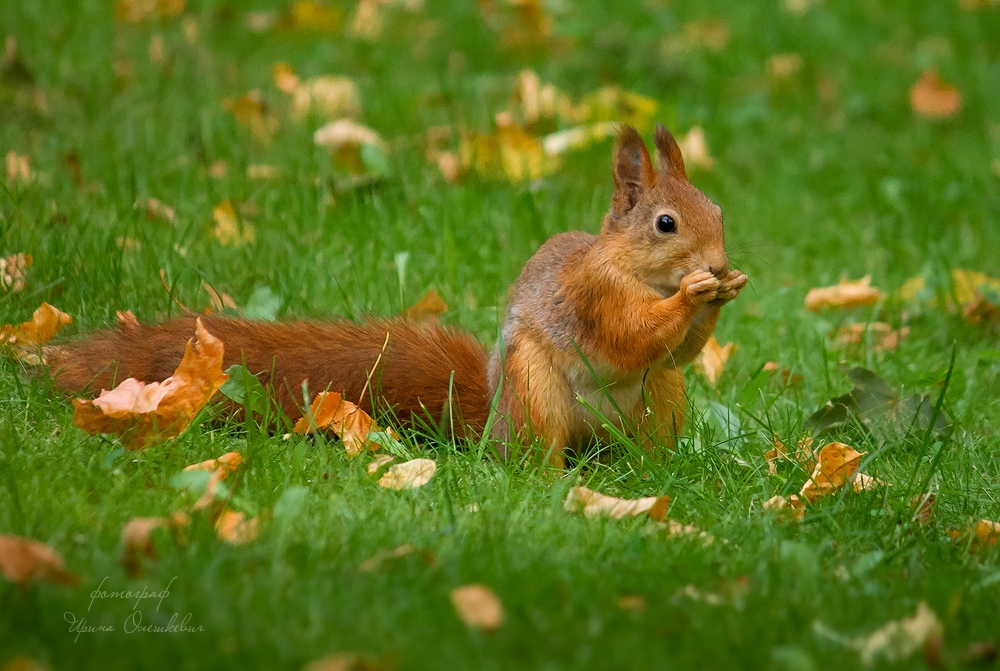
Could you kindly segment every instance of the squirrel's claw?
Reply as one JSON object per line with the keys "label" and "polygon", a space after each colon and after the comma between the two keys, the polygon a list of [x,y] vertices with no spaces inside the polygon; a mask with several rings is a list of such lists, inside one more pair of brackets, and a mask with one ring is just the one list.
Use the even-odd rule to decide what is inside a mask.
{"label": "squirrel's claw", "polygon": [[685,276],[682,280],[680,290],[685,297],[694,304],[702,304],[710,302],[717,298],[717,293],[720,287],[720,282],[712,273],[705,271],[695,271]]}
{"label": "squirrel's claw", "polygon": [[723,282],[721,282],[716,295],[716,301],[726,302],[735,298],[746,285],[748,282],[748,277],[743,273],[737,270],[732,270]]}

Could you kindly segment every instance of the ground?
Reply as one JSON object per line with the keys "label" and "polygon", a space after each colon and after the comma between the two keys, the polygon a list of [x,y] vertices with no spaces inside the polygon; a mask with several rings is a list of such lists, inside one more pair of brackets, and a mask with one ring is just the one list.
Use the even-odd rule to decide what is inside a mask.
{"label": "ground", "polygon": [[[437,125],[487,134],[524,67],[578,99],[609,83],[658,101],[655,117],[682,135],[701,126],[714,163],[689,170],[692,181],[723,207],[732,263],[750,276],[749,288],[721,314],[717,339],[738,346],[715,387],[689,369],[690,413],[687,435],[671,458],[654,464],[626,445],[561,475],[491,458],[488,446],[403,437],[409,449],[437,460],[438,472],[423,488],[399,492],[380,488],[334,438],[284,440],[248,426],[199,421],[179,438],[137,453],[72,426],[72,404],[40,373],[11,357],[0,359],[0,532],[39,539],[61,552],[80,586],[0,584],[0,664],[20,654],[55,668],[296,668],[329,654],[355,650],[378,668],[856,668],[859,654],[823,631],[859,638],[927,603],[943,624],[942,649],[898,661],[900,668],[970,665],[969,645],[1000,639],[1000,552],[948,536],[983,519],[1000,520],[999,345],[989,325],[974,325],[946,305],[955,267],[1000,276],[1000,7],[988,0],[956,0],[576,3],[544,2],[540,13],[495,2],[389,6],[374,42],[347,35],[353,5],[322,10],[207,0],[157,3],[165,14],[130,23],[103,0],[0,5],[10,55],[0,80],[0,153],[29,158],[29,176],[0,174],[0,256],[29,252],[34,260],[23,291],[0,291],[0,323],[22,323],[43,300],[74,316],[61,339],[113,324],[118,310],[148,321],[210,305],[203,283],[279,318],[397,313],[434,287],[451,307],[442,320],[494,341],[507,289],[533,250],[557,231],[596,231],[611,196],[609,139],[564,156],[559,168],[524,183],[474,174],[453,185],[426,156],[426,130]],[[864,471],[892,485],[827,497],[791,523],[761,509],[766,499],[799,491],[809,472],[786,462],[770,477],[764,456],[775,434],[794,446],[815,409],[851,389],[850,367],[874,370],[899,396],[942,397],[940,430],[909,429],[909,416],[850,423],[827,434],[866,452]],[[243,546],[221,542],[205,519],[196,518],[180,544],[161,530],[141,575],[129,579],[121,563],[120,531],[134,517],[164,515],[191,501],[170,482],[184,466],[233,450],[244,456],[233,505],[263,520],[260,538]],[[342,160],[312,143],[317,115],[295,120],[271,70],[282,61],[301,77],[344,74],[357,82],[364,123],[387,138],[377,184],[350,184]],[[669,536],[645,519],[588,519],[562,510],[566,493],[578,483],[618,496],[670,495],[670,517],[714,537]],[[506,622],[492,634],[468,629],[456,616],[448,592],[468,583],[484,583],[502,600]],[[808,289],[866,275],[884,294],[874,306],[812,313],[803,308]],[[930,120],[911,109],[909,89],[930,69],[962,94],[959,112]],[[839,327],[870,320],[910,329],[895,350],[836,344]],[[256,235],[240,245],[216,237],[212,210],[227,199]],[[197,633],[128,633],[123,625],[135,610],[150,624],[189,614]],[[258,88],[267,108],[244,123],[222,103]],[[939,290],[937,303],[899,299],[898,288],[918,274]],[[423,551],[363,572],[358,566],[377,552],[409,543]],[[909,499],[922,491],[936,494],[933,521],[915,522]],[[170,591],[161,601],[91,597],[100,590]],[[305,487],[301,507],[280,515],[274,505],[291,487]],[[173,219],[146,215],[150,197],[176,209]],[[116,631],[70,633],[69,617]],[[274,179],[249,179],[249,164],[273,166]],[[798,380],[761,372],[767,361],[788,367]]]}

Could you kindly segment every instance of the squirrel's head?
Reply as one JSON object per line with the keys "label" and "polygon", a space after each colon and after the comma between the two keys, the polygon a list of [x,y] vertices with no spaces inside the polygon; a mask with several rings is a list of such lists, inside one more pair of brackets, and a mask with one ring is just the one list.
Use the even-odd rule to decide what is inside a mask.
{"label": "squirrel's head", "polygon": [[612,163],[615,186],[611,208],[602,225],[601,237],[612,252],[611,256],[620,267],[667,296],[677,291],[684,276],[696,270],[710,271],[721,279],[730,270],[724,246],[722,210],[688,181],[681,151],[675,139],[665,126],[658,124],[653,135],[658,157],[657,168],[653,166],[645,144],[636,129],[624,125],[618,135]]}

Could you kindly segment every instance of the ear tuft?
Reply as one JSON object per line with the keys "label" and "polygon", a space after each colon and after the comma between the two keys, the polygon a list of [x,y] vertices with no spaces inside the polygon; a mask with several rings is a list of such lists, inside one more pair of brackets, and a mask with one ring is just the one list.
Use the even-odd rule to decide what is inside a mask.
{"label": "ear tuft", "polygon": [[662,124],[657,124],[654,133],[654,141],[659,157],[659,167],[661,171],[679,178],[686,179],[686,171],[681,150],[676,140],[669,130]]}
{"label": "ear tuft", "polygon": [[646,145],[637,131],[631,126],[623,125],[619,132],[613,158],[613,172],[615,184],[615,193],[613,199],[613,208],[621,214],[634,207],[642,191],[655,185],[656,177]]}

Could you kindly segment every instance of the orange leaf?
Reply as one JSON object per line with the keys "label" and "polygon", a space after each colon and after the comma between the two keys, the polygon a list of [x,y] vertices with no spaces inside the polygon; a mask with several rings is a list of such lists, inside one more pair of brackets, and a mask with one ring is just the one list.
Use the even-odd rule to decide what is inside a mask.
{"label": "orange leaf", "polygon": [[504,617],[503,606],[492,590],[482,584],[472,584],[454,588],[449,595],[458,616],[469,627],[486,631],[493,631],[497,629],[503,624]]}
{"label": "orange leaf", "polygon": [[224,454],[217,458],[214,458],[185,467],[184,471],[204,470],[211,472],[218,470],[222,470],[224,474],[222,480],[230,473],[234,472],[240,465],[242,461],[241,454],[233,451]]}
{"label": "orange leaf", "polygon": [[695,365],[698,372],[705,376],[711,385],[715,386],[725,367],[726,362],[736,350],[736,344],[730,343],[721,347],[714,335],[709,337],[703,349],[695,361]]}
{"label": "orange leaf", "polygon": [[570,490],[564,502],[564,511],[575,513],[582,510],[585,517],[591,517],[603,515],[616,519],[621,519],[627,516],[637,516],[644,513],[653,520],[660,521],[666,516],[670,500],[669,496],[651,497],[645,497],[637,499],[624,499],[608,496],[582,486],[576,486]]}
{"label": "orange leaf", "polygon": [[76,585],[79,581],[78,576],[65,570],[63,558],[59,553],[47,545],[38,541],[9,535],[0,535],[0,570],[6,579],[12,582],[25,583],[32,579],[69,585]]}
{"label": "orange leaf", "polygon": [[811,503],[824,496],[828,495],[841,488],[855,474],[862,458],[866,453],[858,452],[846,444],[836,442],[825,445],[819,452],[817,463],[809,480],[805,483],[798,495]]}
{"label": "orange leaf", "polygon": [[152,532],[158,528],[170,529],[175,531],[190,524],[190,518],[186,513],[177,512],[168,517],[143,517],[131,519],[122,530],[121,541],[125,548],[121,561],[129,577],[135,577],[141,572],[141,562],[143,557],[155,558],[155,553],[151,539]]}
{"label": "orange leaf", "polygon": [[776,495],[767,500],[763,505],[764,510],[775,511],[779,513],[779,519],[788,520],[797,520],[803,518],[805,511],[804,503],[798,496],[793,494],[786,499],[784,496]]}
{"label": "orange leaf", "polygon": [[421,322],[431,320],[436,320],[439,315],[446,313],[449,308],[436,289],[430,289],[426,294],[413,305],[403,311],[401,316],[405,319],[416,322]]}
{"label": "orange leaf", "polygon": [[31,350],[50,340],[65,326],[73,321],[71,316],[44,302],[34,311],[32,320],[18,325],[0,325],[0,345],[12,345],[15,350],[15,356],[30,363],[35,363],[37,359]]}
{"label": "orange leaf", "polygon": [[911,107],[915,113],[926,118],[941,119],[953,116],[960,111],[962,103],[961,93],[954,87],[943,81],[935,71],[925,71],[921,78],[910,90],[909,96]]}
{"label": "orange leaf", "polygon": [[[329,428],[340,437],[349,456],[357,456],[366,446],[377,450],[380,446],[377,442],[369,441],[369,434],[381,431],[367,413],[352,402],[343,400],[340,394],[335,392],[320,392],[315,397],[307,414],[299,419],[293,429],[293,433],[311,433],[317,429]],[[386,433],[392,434],[391,428]]]}
{"label": "orange leaf", "polygon": [[274,82],[277,88],[288,94],[293,94],[301,82],[288,63],[280,62],[274,65],[272,69]]}
{"label": "orange leaf", "polygon": [[25,155],[19,154],[13,151],[9,151],[6,155],[6,162],[7,176],[9,181],[13,181],[28,182],[31,178],[30,159]]}
{"label": "orange leaf", "polygon": [[103,391],[96,400],[74,399],[74,424],[92,434],[99,433],[118,434],[128,449],[139,449],[180,434],[229,377],[222,370],[224,347],[222,342],[210,334],[197,319],[195,338],[188,341],[183,359],[173,375],[162,382],[144,383],[132,378],[125,380],[112,391]]}
{"label": "orange leaf", "polygon": [[843,327],[838,331],[837,342],[843,345],[854,346],[862,344],[865,340],[866,336],[869,337],[874,351],[894,351],[898,346],[901,340],[908,336],[910,328],[906,327],[894,331],[889,324],[881,322],[872,322],[864,324],[853,324]]}
{"label": "orange leaf", "polygon": [[260,522],[258,518],[245,519],[244,513],[226,510],[216,519],[215,526],[218,537],[229,544],[240,545],[255,541],[260,531]]}
{"label": "orange leaf", "polygon": [[819,311],[826,307],[843,308],[872,305],[879,300],[881,295],[878,289],[870,286],[871,279],[869,275],[857,281],[841,281],[838,285],[822,288],[815,288],[809,291],[805,303],[806,309],[810,311]]}

